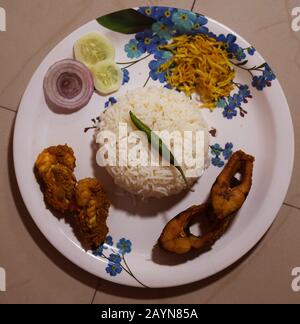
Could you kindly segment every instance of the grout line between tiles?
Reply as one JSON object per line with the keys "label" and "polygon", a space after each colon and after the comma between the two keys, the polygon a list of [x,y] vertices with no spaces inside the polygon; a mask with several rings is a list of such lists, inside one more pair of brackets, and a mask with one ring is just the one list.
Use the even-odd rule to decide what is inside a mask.
{"label": "grout line between tiles", "polygon": [[295,206],[291,204],[285,203],[283,203],[283,205],[293,208],[300,210],[300,207]]}
{"label": "grout line between tiles", "polygon": [[195,7],[197,0],[194,0],[192,6],[191,11],[193,11]]}
{"label": "grout line between tiles", "polygon": [[16,113],[16,111],[10,108],[5,107],[0,105],[0,109],[1,109],[15,113]]}
{"label": "grout line between tiles", "polygon": [[98,279],[96,287],[94,294],[92,298],[91,305],[94,304],[95,299],[98,291],[98,289],[100,286],[101,279]]}

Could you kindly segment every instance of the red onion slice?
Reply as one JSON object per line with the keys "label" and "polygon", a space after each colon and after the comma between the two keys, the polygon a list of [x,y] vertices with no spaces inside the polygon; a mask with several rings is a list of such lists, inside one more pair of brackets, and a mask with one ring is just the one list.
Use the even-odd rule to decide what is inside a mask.
{"label": "red onion slice", "polygon": [[46,74],[43,87],[46,101],[49,107],[55,111],[73,111],[78,110],[87,105],[93,95],[94,89],[93,76],[86,66],[79,62],[71,59],[67,59],[58,62],[51,66]]}

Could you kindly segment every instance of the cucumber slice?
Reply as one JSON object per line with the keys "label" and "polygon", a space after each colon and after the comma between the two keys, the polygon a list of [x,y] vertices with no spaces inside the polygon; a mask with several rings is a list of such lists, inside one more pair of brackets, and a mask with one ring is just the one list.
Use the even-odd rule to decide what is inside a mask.
{"label": "cucumber slice", "polygon": [[120,67],[113,61],[109,59],[108,60],[102,61],[97,64],[92,68],[92,72],[94,79],[94,83],[96,90],[105,95],[117,91],[122,86],[123,76],[122,69],[121,71]]}
{"label": "cucumber slice", "polygon": [[115,60],[115,49],[109,40],[104,36],[97,32],[92,32],[80,38],[75,44],[74,49],[75,59],[83,63],[90,69],[99,62],[103,61],[107,59]]}

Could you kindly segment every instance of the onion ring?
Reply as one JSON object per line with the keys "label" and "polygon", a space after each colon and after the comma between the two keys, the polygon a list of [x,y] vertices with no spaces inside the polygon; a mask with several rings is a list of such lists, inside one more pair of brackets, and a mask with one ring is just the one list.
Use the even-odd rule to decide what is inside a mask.
{"label": "onion ring", "polygon": [[94,92],[94,86],[92,74],[82,63],[71,59],[67,59],[58,62],[51,66],[45,76],[43,85],[46,102],[49,107],[50,108],[55,111],[62,111],[67,112],[79,110],[88,104]]}

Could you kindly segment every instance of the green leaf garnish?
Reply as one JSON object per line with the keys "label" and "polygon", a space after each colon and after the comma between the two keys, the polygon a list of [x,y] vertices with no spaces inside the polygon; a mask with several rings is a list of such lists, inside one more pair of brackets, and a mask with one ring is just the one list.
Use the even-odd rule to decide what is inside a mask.
{"label": "green leaf garnish", "polygon": [[156,22],[153,18],[145,16],[137,11],[133,9],[126,9],[121,11],[120,11],[106,15],[97,19],[97,22],[103,26],[113,31],[125,34],[134,34],[138,32],[142,31],[148,28],[151,28],[152,24]]}

